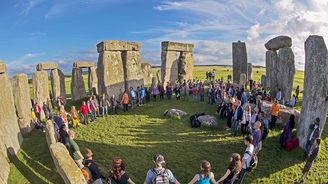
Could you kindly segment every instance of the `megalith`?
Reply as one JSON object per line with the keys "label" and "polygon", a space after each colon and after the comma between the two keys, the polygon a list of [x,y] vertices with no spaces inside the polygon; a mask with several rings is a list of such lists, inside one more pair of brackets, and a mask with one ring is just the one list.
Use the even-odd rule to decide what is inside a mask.
{"label": "megalith", "polygon": [[4,135],[0,135],[0,162],[1,166],[0,179],[0,183],[3,184],[7,183],[8,178],[10,171],[10,166],[7,160],[7,153],[5,145],[2,143],[4,143],[4,139],[1,137]]}
{"label": "megalith", "polygon": [[[34,102],[40,104],[41,107],[44,101],[45,103],[49,97],[48,77],[48,75],[46,71],[37,71],[33,73],[32,78],[33,87],[34,93]],[[45,118],[45,115],[43,111],[41,111],[41,119]]]}
{"label": "megalith", "polygon": [[83,78],[82,68],[77,68],[73,67],[72,72],[71,89],[72,100],[74,101],[82,99],[86,97],[87,96],[86,93],[85,86]]}
{"label": "megalith", "polygon": [[304,82],[303,99],[301,112],[299,125],[297,129],[297,135],[300,141],[300,146],[305,148],[306,142],[308,137],[310,124],[319,116],[320,120],[321,133],[323,129],[326,121],[328,109],[328,57],[327,48],[325,44],[324,40],[322,36],[313,35],[308,37],[304,44],[305,50],[305,63]]}
{"label": "megalith", "polygon": [[18,118],[19,126],[20,129],[23,134],[30,132],[34,127],[34,126],[31,122],[31,109],[32,107],[30,93],[30,88],[28,82],[28,78],[26,74],[16,74],[12,79],[12,83],[14,100],[17,114]]}
{"label": "megalith", "polygon": [[3,155],[7,155],[7,150],[9,150],[9,154],[16,154],[18,150],[19,150],[23,140],[18,124],[18,120],[16,114],[15,104],[13,95],[12,84],[6,71],[6,67],[4,63],[0,62],[0,87],[1,85],[0,92],[0,97],[1,101],[0,106],[0,136],[1,140],[0,145],[5,145],[1,149],[2,152],[5,152]]}
{"label": "megalith", "polygon": [[247,60],[247,55],[246,46],[245,42],[241,42],[240,41],[236,42],[233,42],[232,45],[232,51],[233,69],[233,83],[240,83],[240,76],[242,73],[246,74],[246,80],[247,78],[248,71],[247,68],[248,67]]}
{"label": "megalith", "polygon": [[51,85],[53,97],[56,99],[61,96],[62,97],[64,101],[66,101],[66,97],[65,80],[65,76],[62,71],[61,71],[58,69],[52,69],[50,73]]}
{"label": "megalith", "polygon": [[192,80],[193,76],[194,58],[193,59],[194,45],[192,44],[174,42],[164,41],[161,45],[162,49],[161,56],[161,82],[164,83],[164,87],[168,81],[169,82],[174,83],[177,79],[179,82],[183,82],[183,80]]}
{"label": "megalith", "polygon": [[58,64],[57,63],[49,62],[43,62],[45,63],[41,63],[37,64],[36,69],[37,71],[52,70],[56,69],[58,68]]}
{"label": "megalith", "polygon": [[123,51],[122,56],[124,72],[125,88],[125,89],[129,90],[132,86],[134,90],[135,89],[139,86],[139,87],[144,84],[143,77],[141,62],[141,58],[140,53],[139,51]]}
{"label": "megalith", "polygon": [[152,71],[152,66],[148,63],[142,63],[141,66],[143,75],[144,83],[145,85],[149,85],[152,84],[152,76],[153,78]]}
{"label": "megalith", "polygon": [[98,93],[98,85],[97,70],[95,67],[91,67],[89,68],[88,83],[90,92],[93,92],[91,93],[97,95]]}
{"label": "megalith", "polygon": [[261,75],[261,81],[262,89],[263,87],[266,91],[267,89],[267,84],[266,86],[267,80],[266,75]]}
{"label": "megalith", "polygon": [[281,49],[279,48],[290,47],[292,46],[292,39],[290,37],[286,36],[279,36],[277,37],[276,37],[268,41],[265,45],[266,49],[269,50],[275,51]]}
{"label": "megalith", "polygon": [[252,63],[248,63],[247,70],[247,81],[252,80],[253,80],[253,67]]}
{"label": "megalith", "polygon": [[281,90],[283,95],[283,99],[288,102],[290,102],[292,94],[295,71],[294,55],[292,49],[288,47],[283,48],[279,49],[277,65],[277,70],[278,86]]}

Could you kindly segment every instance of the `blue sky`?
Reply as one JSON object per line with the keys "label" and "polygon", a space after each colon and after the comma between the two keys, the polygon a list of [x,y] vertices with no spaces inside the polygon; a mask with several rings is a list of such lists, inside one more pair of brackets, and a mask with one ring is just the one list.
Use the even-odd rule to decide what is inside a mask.
{"label": "blue sky", "polygon": [[37,62],[51,61],[58,62],[61,68],[66,72],[70,72],[72,63],[77,60],[97,61],[96,44],[104,40],[136,41],[142,43],[142,59],[154,65],[160,65],[160,41],[181,41],[195,44],[195,64],[231,64],[231,42],[240,40],[246,42],[249,62],[258,65],[265,65],[265,52],[264,43],[269,39],[279,35],[287,35],[292,37],[296,66],[299,70],[304,68],[304,42],[309,35],[314,34],[323,35],[325,39],[328,31],[328,1],[312,0],[305,1],[299,0],[216,0],[188,0],[172,1],[150,0],[45,0],[0,0],[0,60],[6,61],[10,75],[21,72],[29,74],[35,70],[35,66]]}

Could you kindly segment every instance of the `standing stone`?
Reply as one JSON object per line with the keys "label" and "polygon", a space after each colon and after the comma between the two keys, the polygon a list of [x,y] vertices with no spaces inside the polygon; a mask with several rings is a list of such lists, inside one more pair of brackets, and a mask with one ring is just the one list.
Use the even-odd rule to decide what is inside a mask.
{"label": "standing stone", "polygon": [[7,72],[6,65],[3,61],[0,60],[0,74],[3,74]]}
{"label": "standing stone", "polygon": [[175,51],[168,51],[162,50],[162,54],[161,73],[161,81],[165,83],[163,84],[166,85],[166,82],[174,82],[177,78],[178,80],[178,63],[177,52]]}
{"label": "standing stone", "polygon": [[60,79],[59,74],[57,69],[53,69],[55,70],[51,70],[50,74],[50,78],[51,84],[52,92],[54,99],[58,99],[56,98],[60,96]]}
{"label": "standing stone", "polygon": [[97,95],[98,93],[98,81],[97,74],[96,70],[97,71],[95,67],[90,67],[89,70],[88,79],[88,83],[89,91],[93,93],[91,94]]}
{"label": "standing stone", "polygon": [[323,130],[326,120],[328,109],[328,57],[327,48],[325,44],[324,40],[322,36],[309,36],[305,43],[305,63],[304,82],[304,86],[302,108],[301,112],[300,121],[297,131],[297,135],[300,141],[300,146],[305,148],[306,143],[309,132],[309,127],[312,122],[318,117],[320,118],[320,125],[321,131]]}
{"label": "standing stone", "polygon": [[23,134],[30,132],[34,127],[34,126],[31,122],[31,112],[32,104],[31,106],[30,88],[28,82],[28,78],[26,74],[18,74],[13,77],[12,81],[13,91],[14,100],[17,114],[19,121],[19,125],[20,129]]}
{"label": "standing stone", "polygon": [[[42,106],[43,102],[46,102],[49,97],[48,77],[48,75],[46,71],[35,71],[32,76],[32,80],[34,92],[34,101]],[[41,119],[45,118],[45,115],[43,111],[41,111]]]}
{"label": "standing stone", "polygon": [[[114,94],[119,99],[121,94],[123,93],[125,89],[124,74],[123,67],[123,63],[120,51],[101,51],[103,52],[99,52],[99,54],[97,66],[98,88],[100,94],[106,93],[108,96],[112,96]],[[99,47],[99,43],[97,46]],[[100,50],[98,47],[98,51]]]}
{"label": "standing stone", "polygon": [[266,86],[267,80],[266,75],[261,75],[261,81],[262,89],[263,87],[266,91],[267,89],[267,84]]}
{"label": "standing stone", "polygon": [[72,71],[71,89],[72,96],[72,100],[75,101],[82,99],[86,97],[86,93],[84,81],[83,77],[82,68],[73,68]]}
{"label": "standing stone", "polygon": [[[0,106],[0,135],[3,139],[0,143],[5,145],[6,150],[9,149],[9,153],[12,154],[16,154],[19,149],[21,144],[23,140],[18,124],[18,120],[16,115],[16,111],[14,103],[13,93],[12,89],[12,85],[8,75],[6,73],[2,73],[1,75],[0,73],[0,97],[1,101]],[[4,155],[8,155],[5,151]]]}
{"label": "standing stone", "polygon": [[3,144],[4,140],[2,137],[4,135],[0,135],[0,163],[1,167],[0,178],[0,183],[3,184],[7,183],[8,178],[10,171],[10,166],[7,160],[7,151],[5,145]]}
{"label": "standing stone", "polygon": [[145,85],[149,85],[152,84],[152,76],[153,78],[152,71],[152,66],[148,63],[142,63],[141,66],[143,75],[144,83]]}
{"label": "standing stone", "polygon": [[184,77],[185,80],[189,80],[193,79],[194,63],[193,52],[183,52],[180,54],[184,57],[185,61],[185,69],[184,69],[186,73]]}
{"label": "standing stone", "polygon": [[277,73],[277,57],[278,57],[276,52],[274,51],[267,51],[266,54],[266,73],[267,83],[266,81],[267,88],[269,88],[271,92],[271,96],[272,94],[274,98],[275,97],[277,92],[278,92],[278,88]]}
{"label": "standing stone", "polygon": [[246,74],[245,73],[241,73],[240,76],[239,84],[245,87],[246,83],[247,85],[247,81]]}
{"label": "standing stone", "polygon": [[291,47],[292,45],[292,39],[290,37],[286,36],[280,36],[276,37],[268,41],[265,45],[266,49],[269,50],[275,51],[281,48],[287,47]]}
{"label": "standing stone", "polygon": [[247,55],[246,46],[245,42],[241,42],[240,41],[236,42],[233,42],[232,45],[232,50],[233,68],[233,83],[239,83],[239,81],[241,73],[242,73],[246,74],[246,78],[247,80],[247,72],[248,74],[247,67]]}
{"label": "standing stone", "polygon": [[66,90],[65,79],[65,75],[60,69],[56,69],[58,70],[59,79],[60,81],[60,97],[61,95],[63,99],[66,104]]}
{"label": "standing stone", "polygon": [[157,78],[156,77],[152,77],[152,82],[151,87],[157,86]]}
{"label": "standing stone", "polygon": [[250,63],[248,63],[247,70],[247,81],[248,81],[252,79],[253,79],[253,65]]}
{"label": "standing stone", "polygon": [[278,56],[277,68],[277,72],[278,88],[280,88],[282,92],[284,101],[290,102],[292,94],[294,77],[295,73],[295,68],[294,55],[292,49],[288,47],[284,48],[279,49]]}
{"label": "standing stone", "polygon": [[141,63],[141,59],[140,52],[138,51],[125,51],[122,53],[123,67],[124,71],[125,89],[128,90],[129,90],[132,86],[135,91],[139,85],[139,87],[144,84],[142,70]]}

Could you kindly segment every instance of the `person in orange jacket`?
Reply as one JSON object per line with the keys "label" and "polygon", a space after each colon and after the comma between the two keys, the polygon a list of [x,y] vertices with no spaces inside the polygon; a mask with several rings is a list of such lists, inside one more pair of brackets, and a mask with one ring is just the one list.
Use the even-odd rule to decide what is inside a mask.
{"label": "person in orange jacket", "polygon": [[274,129],[276,127],[276,123],[277,119],[280,109],[280,105],[278,104],[276,99],[275,99],[273,104],[271,108],[271,118],[270,129]]}
{"label": "person in orange jacket", "polygon": [[127,92],[125,89],[121,102],[123,104],[123,108],[124,112],[128,111],[128,109],[129,97]]}

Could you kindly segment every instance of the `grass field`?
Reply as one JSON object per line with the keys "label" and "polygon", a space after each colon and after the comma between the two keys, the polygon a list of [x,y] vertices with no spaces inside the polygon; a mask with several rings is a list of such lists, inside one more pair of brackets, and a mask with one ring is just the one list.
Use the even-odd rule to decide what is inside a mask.
{"label": "grass field", "polygon": [[[243,153],[244,145],[241,137],[232,137],[230,133],[224,130],[226,120],[220,120],[218,129],[203,128],[193,129],[189,126],[188,116],[180,120],[167,118],[162,115],[165,110],[171,108],[178,108],[192,114],[196,112],[205,112],[210,115],[215,113],[216,107],[207,103],[193,102],[190,97],[189,101],[166,100],[162,102],[151,102],[127,113],[120,111],[119,115],[115,115],[104,118],[98,118],[95,124],[84,125],[76,130],[77,136],[76,140],[82,150],[87,147],[93,149],[95,161],[106,176],[113,156],[120,156],[127,162],[127,171],[132,179],[138,184],[143,182],[148,169],[152,167],[152,156],[157,153],[161,153],[165,156],[168,168],[170,168],[181,183],[187,183],[198,172],[200,160],[205,159],[211,162],[214,173],[217,179],[223,175],[228,165],[230,153]],[[47,148],[44,134],[38,131],[34,131],[25,137],[23,145],[17,156],[10,158],[11,170],[8,183],[62,183],[60,177],[56,172]],[[277,143],[279,131],[272,131],[265,143],[262,151],[259,156],[259,165],[256,171],[247,177],[245,183],[292,183],[301,173],[301,169],[304,165],[304,153],[302,149],[298,148],[290,152],[280,150]],[[328,129],[327,124],[322,136],[323,140],[320,153],[308,177],[307,183],[324,183],[328,181]],[[202,80],[205,76],[205,72],[212,68],[206,67],[195,67],[194,76]],[[217,67],[217,77],[227,76],[227,68]],[[303,79],[301,72],[296,72],[295,83],[302,83]],[[253,68],[255,81],[260,76],[263,70],[258,73]]]}

